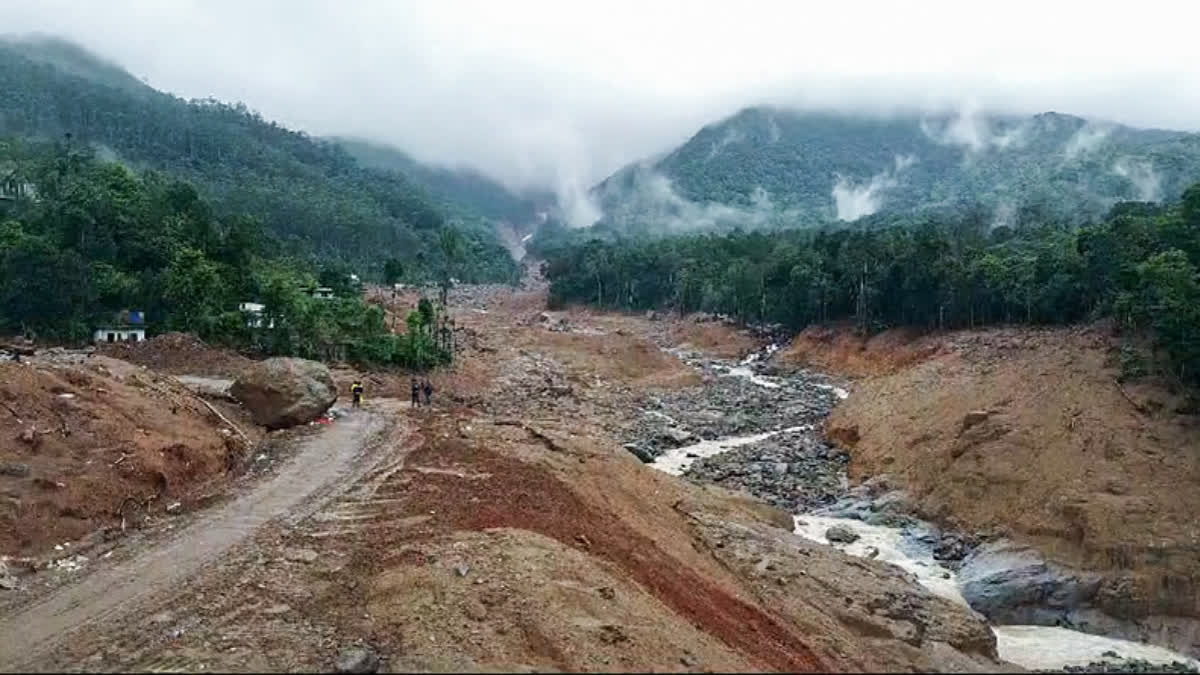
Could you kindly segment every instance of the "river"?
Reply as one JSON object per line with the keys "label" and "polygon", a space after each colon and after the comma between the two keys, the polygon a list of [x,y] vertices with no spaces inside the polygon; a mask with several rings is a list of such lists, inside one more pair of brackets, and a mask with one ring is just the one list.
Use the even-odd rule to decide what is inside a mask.
{"label": "river", "polygon": [[[757,431],[706,439],[660,451],[650,465],[673,475],[685,475],[695,480],[732,477],[729,486],[754,492],[776,504],[794,506],[796,534],[821,544],[834,546],[850,555],[872,558],[901,568],[931,592],[967,607],[957,572],[934,558],[930,542],[937,528],[910,519],[903,529],[830,514],[835,494],[848,488],[844,462],[828,461],[828,455],[811,449],[823,444],[815,432],[815,412],[811,406],[803,407],[799,420],[786,414],[797,409],[791,398],[812,398],[815,393],[832,394],[820,416],[850,392],[814,374],[773,378],[757,371],[775,349],[769,348],[734,364],[675,349],[668,350],[711,376],[706,387],[721,389],[709,397],[731,414],[730,404],[762,405],[764,401],[776,401],[778,409],[756,414]],[[1119,664],[1126,659],[1166,665],[1176,662],[1200,669],[1199,661],[1164,648],[1057,627],[1034,625],[993,625],[1000,658],[1032,670],[1047,670],[1101,663]],[[702,417],[700,436],[713,436],[713,430],[741,427],[712,421],[710,412],[693,397],[655,403],[667,410],[646,410],[648,418],[669,421],[677,438],[691,417]],[[793,499],[779,498],[781,475],[792,482],[783,482],[784,490],[800,484],[794,476],[797,472],[811,474],[815,466],[826,472],[828,465],[838,472],[835,482],[824,476],[820,488]],[[777,462],[783,455],[738,455],[783,438],[794,446],[802,440],[809,452],[802,462]],[[830,543],[825,533],[834,526],[846,527],[859,536],[853,543]],[[753,386],[746,391],[730,394],[728,379],[739,379]],[[743,466],[716,468],[714,462],[725,461]],[[756,475],[774,475],[767,484]],[[784,426],[789,421],[803,421],[797,426]]]}

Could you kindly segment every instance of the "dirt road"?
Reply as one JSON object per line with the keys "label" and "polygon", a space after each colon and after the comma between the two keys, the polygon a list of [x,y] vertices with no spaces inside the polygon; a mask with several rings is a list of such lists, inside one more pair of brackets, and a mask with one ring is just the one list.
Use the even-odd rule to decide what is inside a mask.
{"label": "dirt road", "polygon": [[371,469],[373,445],[397,423],[404,423],[396,401],[379,400],[366,410],[354,412],[334,425],[305,440],[296,455],[272,478],[187,526],[169,540],[122,563],[103,568],[4,619],[0,626],[0,671],[18,672],[43,662],[43,656],[81,629],[108,624],[156,597],[171,593],[173,588],[225,554],[265,524],[281,517],[294,524]]}

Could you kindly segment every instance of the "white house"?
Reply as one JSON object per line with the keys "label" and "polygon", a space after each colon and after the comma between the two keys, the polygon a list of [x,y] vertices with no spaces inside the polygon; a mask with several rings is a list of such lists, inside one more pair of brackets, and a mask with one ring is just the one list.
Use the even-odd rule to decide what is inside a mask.
{"label": "white house", "polygon": [[105,327],[97,328],[93,335],[93,343],[141,342],[145,340],[145,329],[140,327],[123,326],[125,327]]}
{"label": "white house", "polygon": [[330,299],[334,298],[334,294],[332,288],[326,287],[318,287],[311,290],[310,293],[311,297],[318,299]]}
{"label": "white house", "polygon": [[[246,316],[246,326],[250,328],[260,328],[264,327],[264,323],[262,314],[265,309],[265,305],[253,302],[243,302],[239,304],[239,310],[248,316]],[[272,318],[267,324],[267,328],[274,328],[274,322]]]}

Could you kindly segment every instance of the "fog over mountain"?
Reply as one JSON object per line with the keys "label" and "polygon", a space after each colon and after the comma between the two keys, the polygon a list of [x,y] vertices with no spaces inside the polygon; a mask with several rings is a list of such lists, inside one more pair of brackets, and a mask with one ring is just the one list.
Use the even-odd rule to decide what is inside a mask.
{"label": "fog over mountain", "polygon": [[[0,4],[0,32],[58,34],[97,52],[159,89],[183,96],[242,101],[265,116],[315,135],[357,136],[395,145],[425,162],[472,166],[514,188],[552,189],[573,222],[597,217],[586,190],[630,161],[672,150],[705,125],[756,103],[886,113],[902,109],[961,109],[1030,114],[1052,110],[1139,127],[1197,130],[1200,120],[1200,60],[1194,59],[1192,30],[1200,11],[1189,3],[1141,2],[1136,13],[1110,12],[1086,2],[1019,2],[973,7],[954,2],[862,3],[849,12],[844,6],[776,1],[698,9],[694,3],[617,1],[594,6],[548,2],[375,2],[333,3],[297,0],[120,0],[102,3],[47,0]],[[870,185],[850,184],[841,192],[850,210],[870,207]],[[1154,182],[1135,164],[1118,169],[1154,194]],[[943,130],[975,143],[968,128]]]}

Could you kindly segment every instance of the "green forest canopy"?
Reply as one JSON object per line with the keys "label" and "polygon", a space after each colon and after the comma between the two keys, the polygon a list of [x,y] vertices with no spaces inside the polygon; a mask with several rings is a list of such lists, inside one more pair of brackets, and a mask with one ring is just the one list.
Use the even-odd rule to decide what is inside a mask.
{"label": "green forest canopy", "polygon": [[[75,144],[94,147],[134,168],[152,168],[190,183],[223,219],[252,216],[261,222],[263,235],[272,248],[296,255],[343,261],[367,275],[378,275],[385,259],[401,259],[411,279],[433,278],[437,268],[438,232],[448,217],[423,190],[398,173],[365,168],[335,143],[320,141],[265,120],[241,104],[231,105],[212,100],[185,101],[146,86],[124,71],[71,44],[59,40],[43,39],[0,42],[0,136],[53,140],[69,134]],[[475,281],[512,281],[517,268],[487,222],[467,218],[454,223],[465,237],[467,253],[460,278]]]}
{"label": "green forest canopy", "polygon": [[606,239],[573,232],[546,233],[540,237],[553,303],[580,302],[621,309],[673,308],[683,312],[699,310],[727,314],[745,322],[772,322],[797,330],[812,322],[853,318],[865,332],[895,326],[950,328],[1005,322],[1050,324],[1113,316],[1124,326],[1151,329],[1168,357],[1175,374],[1200,383],[1200,183],[1189,188],[1175,207],[1138,202],[1117,204],[1101,223],[1078,226],[1045,220],[994,229],[986,216],[930,218],[894,227],[851,227],[630,239],[609,231]]}
{"label": "green forest canopy", "polygon": [[[409,317],[405,335],[392,335],[381,307],[365,303],[348,266],[333,259],[321,263],[285,255],[270,244],[259,220],[251,215],[220,217],[191,184],[151,170],[136,174],[123,164],[99,161],[91,150],[62,143],[32,143],[0,140],[0,334],[22,333],[77,343],[86,339],[94,327],[111,323],[120,310],[142,310],[154,329],[190,331],[208,340],[271,355],[292,355],[314,358],[346,357],[356,361],[424,368],[448,361],[452,354],[450,327],[429,304]],[[329,300],[313,298],[305,291],[319,283],[334,288],[340,296]],[[264,304],[260,325],[238,309],[242,301]],[[456,253],[440,264],[439,276],[445,280],[462,261]],[[434,232],[440,241],[463,239],[450,225],[442,224]]]}

